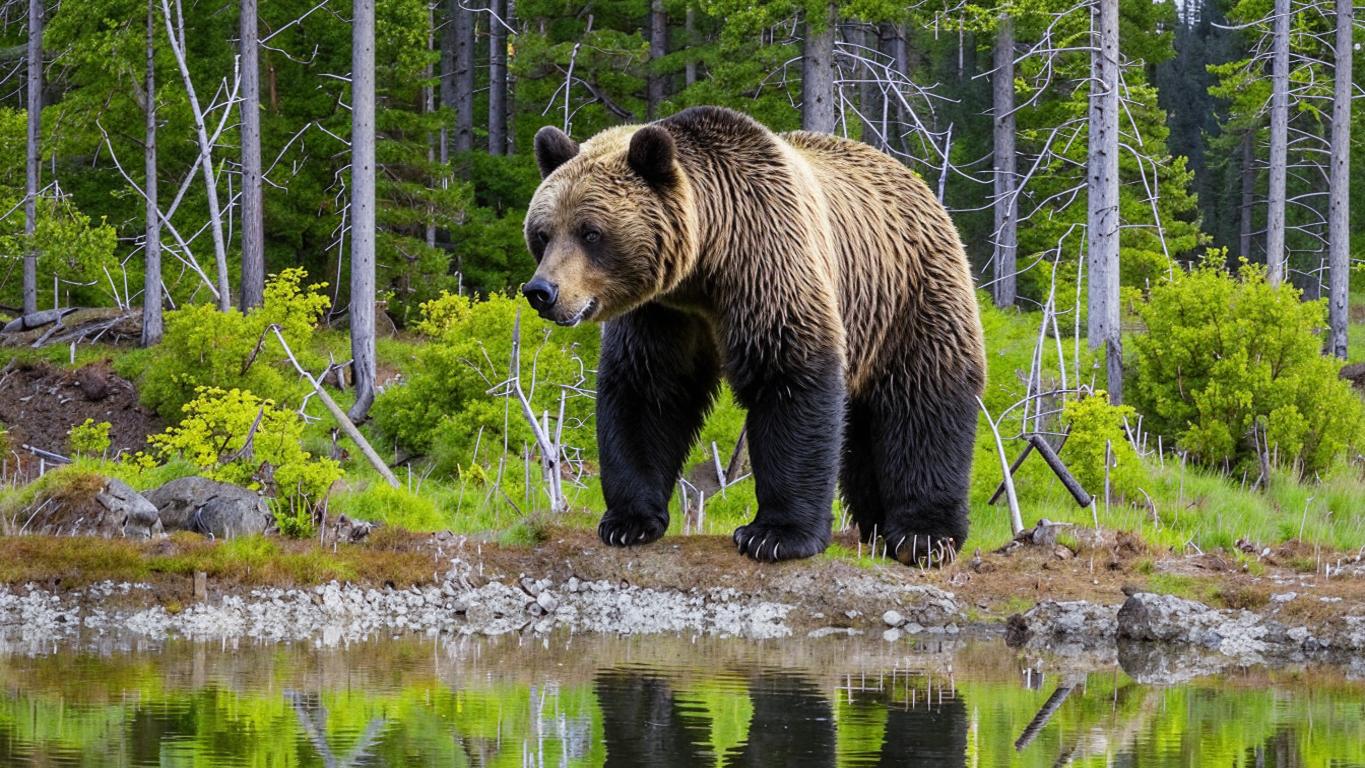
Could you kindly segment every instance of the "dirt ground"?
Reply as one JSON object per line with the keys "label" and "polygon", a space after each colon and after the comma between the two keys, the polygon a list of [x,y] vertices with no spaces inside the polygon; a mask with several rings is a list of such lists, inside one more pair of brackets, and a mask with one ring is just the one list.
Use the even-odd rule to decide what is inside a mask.
{"label": "dirt ground", "polygon": [[133,384],[113,373],[107,362],[91,364],[74,371],[69,371],[44,363],[17,363],[12,361],[0,374],[0,422],[9,433],[9,441],[14,448],[24,444],[62,455],[68,455],[67,434],[71,427],[90,419],[111,422],[111,456],[120,451],[132,452],[144,448],[146,435],[162,431],[165,425],[158,417],[140,404]]}

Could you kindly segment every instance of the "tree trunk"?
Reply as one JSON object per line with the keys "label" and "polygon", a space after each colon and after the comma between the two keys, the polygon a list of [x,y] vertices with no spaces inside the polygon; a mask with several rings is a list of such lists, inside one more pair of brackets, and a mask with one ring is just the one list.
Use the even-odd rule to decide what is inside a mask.
{"label": "tree trunk", "polygon": [[475,72],[475,12],[461,7],[460,0],[448,0],[455,27],[454,78],[454,99],[453,104],[456,113],[454,147],[456,153],[467,153],[473,149]]}
{"label": "tree trunk", "polygon": [[647,85],[647,112],[649,121],[659,118],[659,110],[665,97],[666,76],[659,71],[660,61],[667,53],[667,18],[663,0],[650,0],[649,31],[650,48],[649,75]]}
{"label": "tree trunk", "polygon": [[[862,128],[861,137],[864,142],[881,151],[885,151],[887,146],[885,133],[886,127],[885,112],[887,105],[883,86],[878,77],[878,73],[870,67],[866,67],[860,78],[859,91],[859,107],[862,117]],[[872,58],[872,53],[880,50],[880,37],[878,25],[860,25],[863,31],[858,37],[862,42],[863,51],[861,55],[866,58]]]}
{"label": "tree trunk", "polygon": [[23,310],[26,315],[37,311],[37,248],[34,240],[37,220],[36,204],[40,182],[41,150],[41,115],[43,100],[43,61],[42,40],[44,20],[43,0],[29,0],[29,25],[27,47],[27,139],[25,221],[26,247],[23,264]]}
{"label": "tree trunk", "polygon": [[348,415],[354,422],[363,420],[374,402],[376,381],[375,344],[375,173],[375,0],[354,0],[352,53],[351,266],[350,327],[356,400]]}
{"label": "tree trunk", "polygon": [[[423,113],[430,115],[436,112],[436,88],[430,85],[424,85],[422,89]],[[425,242],[428,248],[434,248],[436,244],[436,229],[432,208],[428,206],[425,228]],[[436,162],[438,147],[438,133],[427,132],[427,156],[428,168],[433,168]],[[428,5],[428,27],[427,52],[436,50],[439,60],[442,53],[436,49],[434,10]],[[429,59],[424,71],[425,78],[430,81],[433,74],[432,65]],[[434,176],[427,181],[433,188],[441,182]]]}
{"label": "tree trunk", "polygon": [[1242,142],[1240,234],[1240,255],[1250,261],[1252,253],[1255,185],[1256,175],[1254,146],[1256,131],[1252,128],[1244,134]]}
{"label": "tree trunk", "polygon": [[695,34],[695,13],[693,3],[689,1],[686,8],[685,19],[685,34],[686,40],[685,45],[689,53],[685,67],[684,80],[686,86],[692,86],[697,81],[697,62],[695,56],[691,52],[696,42],[694,38]]}
{"label": "tree trunk", "polygon": [[241,117],[241,160],[242,164],[241,227],[242,266],[241,271],[241,308],[243,312],[262,304],[265,278],[263,222],[263,194],[261,152],[257,0],[241,0],[240,25],[242,88]]}
{"label": "tree trunk", "polygon": [[1331,129],[1328,257],[1330,286],[1329,297],[1330,353],[1344,360],[1347,356],[1349,319],[1350,252],[1350,223],[1349,219],[1350,189],[1351,104],[1353,93],[1352,73],[1353,21],[1353,0],[1336,0],[1335,81]]}
{"label": "tree trunk", "polygon": [[1290,28],[1290,0],[1275,0],[1272,42],[1273,71],[1270,116],[1268,211],[1266,240],[1267,278],[1272,285],[1280,285],[1285,275],[1285,225],[1287,157],[1289,40]]}
{"label": "tree trunk", "polygon": [[1016,151],[1015,147],[1016,133],[1014,110],[1014,38],[1012,17],[1003,13],[999,19],[994,56],[994,71],[992,76],[994,123],[994,203],[995,239],[993,294],[997,305],[1003,307],[1013,306],[1016,300],[1017,238]]}
{"label": "tree trunk", "polygon": [[1088,263],[1089,275],[1088,338],[1091,347],[1106,346],[1108,390],[1111,403],[1122,403],[1122,353],[1119,316],[1119,182],[1118,176],[1119,122],[1119,33],[1118,0],[1094,0],[1092,7],[1092,67],[1089,105],[1088,184]]}
{"label": "tree trunk", "polygon": [[155,0],[148,0],[147,13],[145,89],[146,93],[145,130],[145,177],[144,190],[146,201],[145,265],[141,344],[145,347],[159,343],[163,335],[160,223],[158,204],[158,168],[156,143],[157,123],[154,68],[155,62]]}
{"label": "tree trunk", "polygon": [[[440,28],[439,49],[439,82],[438,93],[440,106],[453,111],[457,108],[455,69],[456,50],[458,46],[458,25],[455,17],[464,13],[459,7],[458,0],[444,4],[445,13],[437,18],[443,18]],[[443,122],[440,130],[439,143],[439,161],[443,164],[448,162],[452,136],[451,126]]]}
{"label": "tree trunk", "polygon": [[507,51],[506,9],[508,0],[490,0],[489,6],[492,11],[490,20],[489,55],[488,141],[488,152],[492,155],[506,155]]}
{"label": "tree trunk", "polygon": [[825,18],[814,21],[808,18],[805,24],[805,41],[802,60],[802,129],[810,131],[833,133],[837,122],[837,95],[835,91],[834,62],[835,39],[837,31],[837,20],[835,4],[829,2]]}

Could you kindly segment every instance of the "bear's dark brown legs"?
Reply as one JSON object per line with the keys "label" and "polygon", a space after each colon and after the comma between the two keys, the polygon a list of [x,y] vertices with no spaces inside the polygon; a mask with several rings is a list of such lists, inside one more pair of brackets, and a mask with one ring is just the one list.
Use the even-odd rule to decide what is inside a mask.
{"label": "bear's dark brown legs", "polygon": [[837,355],[816,353],[807,357],[801,370],[766,371],[754,378],[744,377],[745,371],[732,372],[732,383],[740,403],[749,409],[747,425],[758,506],[755,521],[736,530],[733,538],[740,552],[757,560],[772,561],[809,557],[824,550],[831,539],[832,507],[837,463],[840,455],[843,404],[843,372]]}
{"label": "bear's dark brown legs", "polygon": [[605,324],[598,376],[597,430],[601,465],[601,481],[607,508],[597,532],[605,543],[621,546],[649,543],[661,537],[669,524],[668,502],[686,456],[714,400],[719,380],[719,362],[708,329],[694,316],[651,304]]}
{"label": "bear's dark brown legs", "polygon": [[881,499],[872,446],[873,435],[870,410],[864,401],[851,397],[847,410],[840,470],[840,493],[844,509],[858,529],[860,540],[870,544],[883,528],[885,515]]}
{"label": "bear's dark brown legs", "polygon": [[878,384],[873,397],[879,416],[874,422],[873,448],[885,518],[880,534],[884,538],[887,554],[907,564],[938,565],[953,557],[963,547],[968,531],[967,501],[977,417],[972,385],[944,380],[937,391],[923,391],[912,377],[889,377]]}

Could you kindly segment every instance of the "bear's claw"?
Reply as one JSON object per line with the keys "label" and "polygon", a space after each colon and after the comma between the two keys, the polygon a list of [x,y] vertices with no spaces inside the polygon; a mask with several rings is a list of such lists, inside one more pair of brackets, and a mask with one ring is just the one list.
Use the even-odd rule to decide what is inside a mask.
{"label": "bear's claw", "polygon": [[627,517],[608,514],[602,520],[598,528],[598,536],[606,545],[622,547],[648,544],[662,537],[666,530],[667,523],[651,517]]}
{"label": "bear's claw", "polygon": [[810,557],[824,550],[827,543],[819,538],[794,527],[776,526],[752,523],[736,530],[733,539],[738,551],[758,561],[769,562]]}
{"label": "bear's claw", "polygon": [[920,534],[908,533],[886,540],[887,554],[905,565],[924,567],[938,567],[955,562],[959,545],[954,537],[944,537],[928,534]]}

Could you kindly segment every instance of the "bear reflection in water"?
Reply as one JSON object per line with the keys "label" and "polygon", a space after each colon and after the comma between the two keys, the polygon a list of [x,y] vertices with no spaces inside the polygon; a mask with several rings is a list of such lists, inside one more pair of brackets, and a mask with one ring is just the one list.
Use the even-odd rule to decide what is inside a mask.
{"label": "bear reflection in water", "polygon": [[[595,681],[595,691],[602,714],[607,768],[719,766],[730,768],[785,766],[796,768],[833,768],[838,765],[838,727],[833,700],[808,678],[787,672],[758,671],[747,679],[750,716],[742,743],[726,748],[723,755],[714,755],[712,725],[706,717],[675,695],[671,681],[654,671],[621,669],[600,672]],[[966,704],[948,688],[927,701],[921,696],[912,704],[900,697],[891,701],[886,692],[854,691],[854,703],[841,708],[841,719],[847,722],[885,722],[879,751],[870,744],[846,748],[844,757],[854,765],[952,768],[965,765],[968,726]]]}

